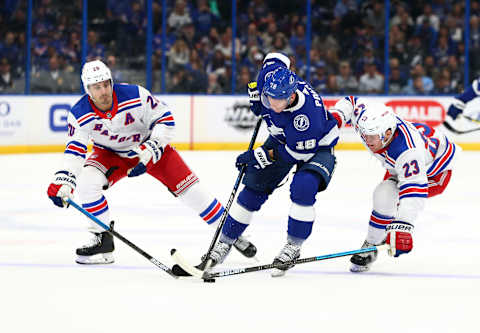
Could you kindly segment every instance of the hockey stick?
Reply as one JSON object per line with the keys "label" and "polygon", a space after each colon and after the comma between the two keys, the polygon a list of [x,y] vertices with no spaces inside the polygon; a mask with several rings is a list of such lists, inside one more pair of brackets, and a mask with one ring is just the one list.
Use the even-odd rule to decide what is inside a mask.
{"label": "hockey stick", "polygon": [[[445,121],[442,124],[443,126],[452,132],[456,134],[465,134],[477,131],[480,131],[480,126],[476,128],[465,130],[460,130],[453,127],[449,122]],[[476,123],[480,123],[480,121],[469,116],[464,115],[462,114],[461,116],[466,119],[472,122]]]}
{"label": "hockey stick", "polygon": [[165,265],[147,253],[131,242],[113,229],[113,224],[109,227],[106,225],[93,215],[84,209],[76,203],[70,199],[67,199],[66,202],[74,207],[79,211],[89,218],[94,222],[99,225],[109,233],[113,236],[119,239],[151,262],[174,278],[178,278],[172,271],[169,267]]}
{"label": "hockey stick", "polygon": [[[209,258],[210,254],[216,243],[220,235],[222,229],[227,217],[231,206],[235,197],[241,181],[245,173],[246,169],[246,165],[243,165],[238,175],[234,186],[229,199],[226,206],[209,247],[205,257],[207,261],[203,261],[199,266],[206,270],[211,266],[211,262]],[[248,148],[248,150],[252,150],[262,122],[262,117],[260,117],[257,122],[252,135]],[[171,250],[172,257],[183,270],[191,274],[188,269],[185,269],[185,267],[194,267],[188,264],[183,267],[185,261],[176,261],[177,256],[173,255],[175,253],[179,254],[175,248]]]}
{"label": "hockey stick", "polygon": [[200,270],[190,265],[173,249],[171,253],[177,262],[182,262],[182,267],[186,268],[187,271],[194,276],[205,280],[214,279],[218,277],[222,277],[266,270],[284,267],[285,265],[292,264],[297,265],[317,261],[321,261],[341,257],[364,253],[384,250],[388,249],[388,245],[380,245],[361,249],[325,255],[298,259],[285,263],[270,264],[264,265],[247,267],[243,268],[229,269],[222,271],[210,273],[209,272]]}

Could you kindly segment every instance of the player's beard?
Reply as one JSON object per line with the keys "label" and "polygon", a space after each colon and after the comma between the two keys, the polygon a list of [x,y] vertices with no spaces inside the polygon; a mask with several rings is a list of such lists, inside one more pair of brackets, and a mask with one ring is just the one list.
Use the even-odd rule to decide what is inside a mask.
{"label": "player's beard", "polygon": [[112,97],[107,94],[105,94],[99,97],[99,103],[102,107],[102,109],[106,109],[105,110],[110,108],[112,104]]}

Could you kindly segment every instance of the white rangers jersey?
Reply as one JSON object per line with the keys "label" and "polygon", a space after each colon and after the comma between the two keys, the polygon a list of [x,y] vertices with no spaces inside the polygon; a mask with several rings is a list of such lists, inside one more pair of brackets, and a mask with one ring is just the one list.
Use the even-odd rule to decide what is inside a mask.
{"label": "white rangers jersey", "polygon": [[[397,182],[399,205],[396,220],[412,223],[423,208],[425,200],[428,196],[428,187],[434,185],[434,177],[452,168],[452,162],[461,149],[447,138],[443,133],[437,131],[425,124],[409,122],[397,117],[397,127],[395,131],[393,140],[384,148],[374,154],[362,140],[367,150],[377,158],[387,170],[389,175]],[[368,103],[365,99],[349,96],[339,100],[330,112],[339,114],[343,120],[341,126],[349,121],[357,131],[356,124],[362,111]]]}
{"label": "white rangers jersey", "polygon": [[97,109],[88,95],[84,95],[72,108],[68,116],[68,139],[64,155],[64,168],[78,177],[87,153],[87,145],[91,139],[94,146],[109,150],[125,157],[134,157],[135,153],[131,151],[151,137],[157,139],[163,147],[171,140],[175,124],[173,116],[168,106],[151,95],[149,91],[138,85],[113,84],[113,105],[111,110],[104,112]]}

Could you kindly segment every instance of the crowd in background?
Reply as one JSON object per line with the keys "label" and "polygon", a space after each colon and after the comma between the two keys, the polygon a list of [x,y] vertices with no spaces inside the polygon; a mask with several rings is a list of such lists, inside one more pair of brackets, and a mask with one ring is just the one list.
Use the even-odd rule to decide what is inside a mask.
{"label": "crowd in background", "polygon": [[[310,66],[307,66],[307,24],[306,1],[276,0],[237,0],[236,37],[233,41],[231,9],[231,1],[219,0],[168,0],[166,11],[166,39],[162,41],[162,0],[153,0],[153,54],[152,91],[161,92],[162,51],[165,47],[166,69],[165,74],[166,82],[165,93],[245,94],[247,83],[255,78],[264,56],[269,52],[283,52],[292,58],[292,68],[303,78],[309,78],[312,85],[320,94],[385,94],[385,64],[389,69],[388,94],[455,94],[463,89],[465,52],[464,29],[464,1],[456,0],[406,1],[392,0],[389,24],[389,57],[386,65],[384,57],[385,27],[384,2],[375,0],[311,0],[311,15]],[[79,75],[81,65],[82,1],[38,0],[34,2],[32,27],[31,60],[31,93],[80,93]],[[144,0],[106,0],[88,2],[87,60],[102,59],[111,67],[115,81],[145,85],[147,15]],[[0,93],[23,93],[25,88],[26,26],[26,0],[5,0],[5,5],[0,10]],[[471,0],[470,19],[470,80],[480,75],[480,2]],[[235,73],[232,73],[232,44],[235,45]],[[234,90],[232,86],[232,74],[235,78]]]}

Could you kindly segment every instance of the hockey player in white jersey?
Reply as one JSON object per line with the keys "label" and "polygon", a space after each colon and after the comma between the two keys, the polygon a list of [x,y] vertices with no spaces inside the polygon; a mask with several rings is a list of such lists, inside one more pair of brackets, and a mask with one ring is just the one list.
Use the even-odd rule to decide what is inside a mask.
{"label": "hockey player in white jersey", "polygon": [[[110,221],[110,211],[103,191],[111,187],[122,178],[139,176],[147,172],[166,186],[172,194],[199,214],[206,223],[212,225],[219,220],[224,210],[220,202],[202,188],[197,177],[185,163],[177,151],[169,144],[174,135],[175,123],[170,107],[163,102],[156,99],[149,91],[139,85],[114,84],[110,70],[102,61],[97,60],[85,63],[82,71],[81,78],[86,94],[72,108],[68,116],[68,138],[64,155],[63,165],[55,175],[53,181],[48,188],[48,196],[58,207],[67,207],[65,200],[73,197],[76,186],[83,208],[108,225]],[[114,246],[113,237],[91,221],[89,231],[94,235],[90,242],[76,250],[77,257],[76,262],[82,264],[99,264],[112,263]],[[244,255],[250,257],[255,255],[256,248],[245,239],[241,239],[233,245]],[[89,140],[93,141],[93,152],[87,159],[87,146]]]}
{"label": "hockey player in white jersey", "polygon": [[[377,103],[352,96],[348,96],[338,101],[334,107],[328,111],[336,118],[340,128],[349,121],[361,138],[368,151],[381,161],[386,170],[385,178],[375,189],[373,195],[373,208],[369,221],[367,236],[362,247],[368,247],[385,243],[389,245],[388,253],[395,257],[410,252],[413,247],[413,240],[412,236],[415,222],[419,213],[424,209],[425,199],[442,193],[449,183],[452,173],[452,162],[457,156],[460,149],[442,133],[433,129],[425,124],[408,122],[395,115],[391,108],[381,103]],[[376,259],[377,252],[351,256],[351,272],[360,272],[367,271]]]}

